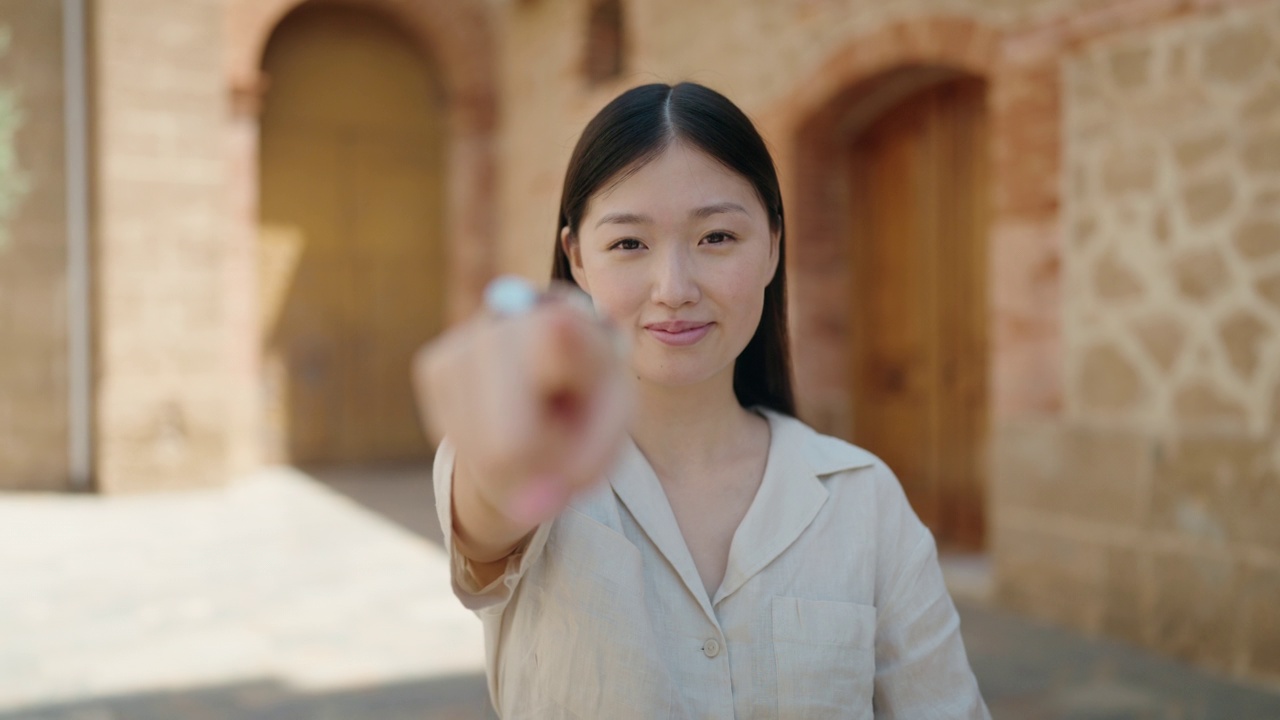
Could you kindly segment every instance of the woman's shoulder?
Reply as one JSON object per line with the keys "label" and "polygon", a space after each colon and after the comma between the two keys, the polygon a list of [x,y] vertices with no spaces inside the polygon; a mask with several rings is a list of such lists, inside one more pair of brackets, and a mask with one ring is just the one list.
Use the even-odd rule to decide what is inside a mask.
{"label": "woman's shoulder", "polygon": [[760,409],[769,421],[772,432],[778,435],[775,444],[784,446],[801,457],[820,477],[844,472],[887,467],[882,460],[870,451],[840,438],[821,433],[796,417],[766,408]]}
{"label": "woman's shoulder", "polygon": [[771,410],[764,410],[773,431],[779,435],[778,440],[794,458],[801,461],[827,486],[829,491],[863,489],[875,494],[878,505],[887,502],[893,504],[905,499],[898,478],[886,463],[872,451],[840,438],[819,432],[798,418]]}

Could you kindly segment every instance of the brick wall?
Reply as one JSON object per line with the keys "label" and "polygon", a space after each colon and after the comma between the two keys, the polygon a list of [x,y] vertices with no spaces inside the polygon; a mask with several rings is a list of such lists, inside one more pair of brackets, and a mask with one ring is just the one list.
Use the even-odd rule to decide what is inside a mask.
{"label": "brick wall", "polygon": [[221,483],[227,479],[229,438],[234,431],[227,398],[229,360],[226,352],[228,160],[227,143],[228,94],[224,71],[225,9],[223,0],[101,0],[93,4],[92,41],[95,80],[94,181],[97,353],[96,416],[98,485],[106,493]]}
{"label": "brick wall", "polygon": [[60,3],[0,0],[0,145],[0,289],[0,489],[65,489],[68,483],[67,348],[65,177],[63,106],[62,20]]}
{"label": "brick wall", "polygon": [[840,430],[848,349],[838,331],[843,278],[830,272],[837,248],[822,243],[821,188],[806,186],[823,168],[822,142],[810,136],[840,99],[894,68],[938,65],[979,75],[988,81],[993,153],[991,175],[989,522],[1000,600],[1026,612],[1092,632],[1108,633],[1241,675],[1280,680],[1280,546],[1274,528],[1280,504],[1280,319],[1277,306],[1275,141],[1280,98],[1280,3],[1275,0],[912,0],[890,3],[855,0],[735,1],[627,3],[627,73],[615,82],[593,87],[582,73],[589,2],[509,3],[503,22],[499,269],[542,277],[547,271],[560,183],[576,135],[595,111],[623,88],[645,82],[694,79],[722,90],[758,120],[779,161],[791,220],[793,308],[802,414],[824,429]]}

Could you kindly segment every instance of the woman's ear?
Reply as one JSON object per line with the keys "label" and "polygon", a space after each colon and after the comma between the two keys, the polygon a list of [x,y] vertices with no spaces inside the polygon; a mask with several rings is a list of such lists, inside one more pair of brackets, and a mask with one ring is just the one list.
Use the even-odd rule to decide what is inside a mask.
{"label": "woman's ear", "polygon": [[568,258],[572,276],[581,290],[590,294],[582,264],[580,245],[577,238],[567,225],[561,229],[560,238],[562,249]]}
{"label": "woman's ear", "polygon": [[781,230],[771,230],[770,257],[770,269],[767,277],[770,282],[777,272],[780,260],[781,250]]}

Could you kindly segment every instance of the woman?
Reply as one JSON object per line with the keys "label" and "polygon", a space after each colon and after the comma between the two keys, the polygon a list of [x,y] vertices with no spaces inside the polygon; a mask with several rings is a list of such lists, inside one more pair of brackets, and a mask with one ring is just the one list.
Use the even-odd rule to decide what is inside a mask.
{"label": "woman", "polygon": [[820,435],[794,418],[786,328],[783,208],[774,166],[762,139],[745,115],[724,97],[700,85],[642,86],[620,95],[590,122],[572,155],[562,195],[553,277],[582,290],[611,330],[555,293],[527,314],[478,318],[442,338],[418,363],[417,382],[436,429],[446,434],[434,466],[438,509],[452,559],[455,593],[484,621],[490,693],[500,715],[510,718],[983,718],[988,716],[963,650],[956,611],[944,587],[932,538],[913,513],[894,475],[876,457],[843,441]]}

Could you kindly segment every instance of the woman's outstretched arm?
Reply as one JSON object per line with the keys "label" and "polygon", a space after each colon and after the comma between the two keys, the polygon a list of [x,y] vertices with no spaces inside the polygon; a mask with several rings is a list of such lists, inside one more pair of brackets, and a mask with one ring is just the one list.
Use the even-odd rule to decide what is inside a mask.
{"label": "woman's outstretched arm", "polygon": [[451,492],[454,539],[458,552],[473,562],[475,571],[501,572],[503,562],[538,525],[558,515],[575,492],[600,480],[623,442],[631,405],[622,362],[607,331],[595,318],[569,301],[553,297],[528,312],[508,317],[480,316],[458,327],[421,351],[414,362],[414,380],[420,408],[432,435],[449,438],[455,451]]}

